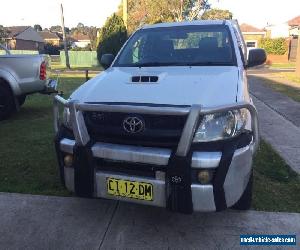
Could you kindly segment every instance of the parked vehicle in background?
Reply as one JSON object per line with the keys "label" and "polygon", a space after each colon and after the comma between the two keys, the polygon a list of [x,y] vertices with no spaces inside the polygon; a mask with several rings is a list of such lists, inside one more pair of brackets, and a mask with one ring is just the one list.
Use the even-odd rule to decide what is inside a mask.
{"label": "parked vehicle in background", "polygon": [[[132,35],[116,57],[107,54],[102,56],[101,62],[107,70],[78,88],[68,100],[56,95],[54,105],[56,140],[56,148],[62,181],[68,189],[83,197],[99,197],[126,201],[155,206],[165,207],[172,211],[184,213],[218,211],[231,207],[243,210],[250,208],[252,192],[252,159],[259,142],[257,114],[248,91],[246,68],[264,63],[267,57],[263,49],[253,49],[248,53],[237,23],[233,21],[222,21],[218,20],[155,24],[141,28]],[[64,106],[63,120],[59,119],[59,103]]]}
{"label": "parked vehicle in background", "polygon": [[56,91],[56,81],[49,78],[48,69],[49,71],[49,56],[45,55],[12,55],[5,47],[0,45],[1,54],[0,55],[0,121],[6,118],[25,103],[26,96],[35,93],[40,93],[49,94]]}

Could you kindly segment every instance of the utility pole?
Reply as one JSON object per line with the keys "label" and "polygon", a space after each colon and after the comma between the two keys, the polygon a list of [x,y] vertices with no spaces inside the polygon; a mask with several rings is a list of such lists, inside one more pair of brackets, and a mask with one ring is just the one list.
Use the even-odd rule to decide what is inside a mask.
{"label": "utility pole", "polygon": [[61,22],[63,37],[64,47],[66,62],[66,66],[69,70],[70,68],[69,58],[67,46],[67,41],[65,32],[64,17],[63,10],[63,6],[61,3]]}
{"label": "utility pole", "polygon": [[300,76],[300,25],[298,28],[298,38],[297,49],[296,64],[296,74],[299,78]]}
{"label": "utility pole", "polygon": [[126,28],[127,30],[128,28],[128,0],[123,0],[123,21]]}

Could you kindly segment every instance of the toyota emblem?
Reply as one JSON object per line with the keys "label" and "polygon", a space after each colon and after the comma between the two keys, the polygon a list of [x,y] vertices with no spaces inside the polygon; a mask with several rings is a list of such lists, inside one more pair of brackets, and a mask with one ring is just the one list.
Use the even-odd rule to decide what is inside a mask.
{"label": "toyota emblem", "polygon": [[144,122],[141,118],[135,117],[126,117],[123,121],[123,128],[126,132],[131,133],[138,133],[143,131],[145,126]]}

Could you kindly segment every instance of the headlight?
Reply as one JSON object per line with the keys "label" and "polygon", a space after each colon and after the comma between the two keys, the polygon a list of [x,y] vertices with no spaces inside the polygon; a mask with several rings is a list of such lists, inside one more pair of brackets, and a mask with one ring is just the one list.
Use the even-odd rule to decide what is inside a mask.
{"label": "headlight", "polygon": [[205,115],[200,124],[196,132],[194,137],[193,142],[200,142],[215,141],[224,139],[232,137],[240,133],[244,130],[248,117],[248,112],[245,108],[240,110],[235,110],[221,113],[217,113]]}
{"label": "headlight", "polygon": [[70,117],[70,113],[69,108],[65,107],[63,111],[63,117],[62,121],[64,125],[65,126],[70,129],[72,129],[72,125]]}

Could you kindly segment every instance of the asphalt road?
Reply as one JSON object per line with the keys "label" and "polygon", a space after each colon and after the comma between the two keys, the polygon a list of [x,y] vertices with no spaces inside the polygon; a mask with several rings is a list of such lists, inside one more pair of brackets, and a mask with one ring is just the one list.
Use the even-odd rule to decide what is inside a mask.
{"label": "asphalt road", "polygon": [[[240,249],[239,238],[240,234],[296,234],[300,237],[300,214],[292,213],[276,213],[251,211],[243,212],[230,211],[215,213],[196,213],[192,215],[183,215],[168,212],[164,209],[124,203],[106,200],[39,196],[0,193],[0,249],[7,249],[102,249]],[[283,249],[281,248],[271,247],[274,249]],[[241,249],[248,249],[246,246]],[[269,246],[264,249],[271,249]]]}

